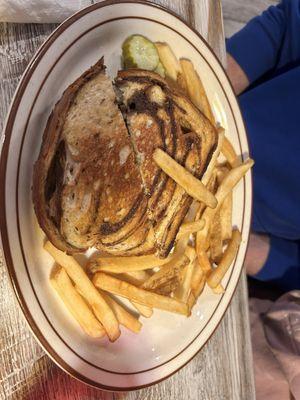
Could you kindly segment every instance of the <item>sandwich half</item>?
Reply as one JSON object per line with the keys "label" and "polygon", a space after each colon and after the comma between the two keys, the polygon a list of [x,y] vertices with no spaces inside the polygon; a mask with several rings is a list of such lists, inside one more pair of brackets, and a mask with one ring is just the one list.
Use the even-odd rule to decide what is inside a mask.
{"label": "sandwich half", "polygon": [[72,253],[82,251],[94,246],[105,252],[121,255],[135,255],[151,253],[155,247],[155,242],[152,227],[147,215],[147,197],[144,192],[141,177],[135,162],[135,157],[123,118],[117,104],[112,82],[105,73],[105,68],[101,59],[66,89],[50,116],[45,130],[39,157],[34,166],[33,185],[33,200],[36,214],[40,225],[51,242],[60,249]]}
{"label": "sandwich half", "polygon": [[155,73],[138,69],[119,71],[115,84],[118,90],[118,100],[133,144],[145,191],[148,196],[148,215],[154,230],[156,244],[159,255],[163,257],[167,256],[173,246],[178,231],[187,213],[192,201],[191,197],[159,168],[155,163],[152,156],[155,149],[159,147],[163,150],[197,177],[201,178],[216,147],[217,141],[217,134],[214,127],[186,97],[169,86],[165,80]]}

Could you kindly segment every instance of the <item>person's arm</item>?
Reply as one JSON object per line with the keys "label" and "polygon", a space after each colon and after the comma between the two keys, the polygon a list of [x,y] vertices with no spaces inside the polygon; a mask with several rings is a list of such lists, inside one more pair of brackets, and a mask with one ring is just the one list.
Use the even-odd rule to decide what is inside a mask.
{"label": "person's arm", "polygon": [[231,55],[227,53],[227,65],[226,70],[229,78],[231,82],[235,93],[238,95],[244,91],[249,85],[249,80],[247,76],[240,66],[239,65]]}
{"label": "person's arm", "polygon": [[227,41],[228,63],[227,71],[237,93],[239,93],[265,73],[275,68],[282,55],[285,59],[285,64],[300,57],[300,48],[298,39],[300,34],[300,0],[284,0],[277,6],[272,6],[259,16],[251,20],[244,28],[234,35]]}

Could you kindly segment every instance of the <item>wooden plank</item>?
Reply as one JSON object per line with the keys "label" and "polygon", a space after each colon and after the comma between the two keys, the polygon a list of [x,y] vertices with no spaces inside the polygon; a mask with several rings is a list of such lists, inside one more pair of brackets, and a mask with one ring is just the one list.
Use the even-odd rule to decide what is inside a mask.
{"label": "wooden plank", "polygon": [[187,1],[183,0],[175,0],[177,1],[171,0],[155,0],[154,2],[168,8],[180,16],[187,21],[190,22],[189,9],[190,8],[185,5],[187,5]]}
{"label": "wooden plank", "polygon": [[267,8],[272,5],[276,5],[280,2],[277,0],[249,0],[245,1],[237,0],[222,0],[223,13],[225,22],[227,19],[231,20],[245,23],[255,16],[260,14]]}
{"label": "wooden plank", "polygon": [[225,37],[228,38],[229,38],[245,26],[245,23],[229,19],[225,19],[227,20],[224,20],[224,29]]}

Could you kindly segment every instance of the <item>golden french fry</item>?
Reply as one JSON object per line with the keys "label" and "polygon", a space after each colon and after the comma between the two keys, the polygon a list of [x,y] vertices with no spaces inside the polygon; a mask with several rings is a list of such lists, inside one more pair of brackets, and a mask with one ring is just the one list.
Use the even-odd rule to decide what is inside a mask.
{"label": "golden french fry", "polygon": [[238,166],[241,162],[235,151],[233,146],[227,137],[225,135],[222,145],[221,152],[224,156],[232,168],[234,168]]}
{"label": "golden french fry", "polygon": [[221,184],[222,181],[226,175],[230,170],[231,169],[230,167],[223,163],[218,163],[216,166],[216,170],[217,180],[218,184]]}
{"label": "golden french fry", "polygon": [[70,278],[79,289],[90,306],[98,319],[102,324],[105,329],[108,336],[111,341],[115,341],[120,335],[119,324],[112,310],[92,283],[78,262],[72,257],[53,246],[51,242],[47,241],[43,248],[53,257],[57,264],[61,265],[66,271]]}
{"label": "golden french fry", "polygon": [[227,247],[223,255],[222,259],[216,268],[212,270],[207,279],[208,285],[212,288],[216,288],[221,282],[223,278],[230,266],[232,262],[236,256],[241,240],[241,235],[238,229],[234,229],[232,234],[232,238]]}
{"label": "golden french fry", "polygon": [[[116,317],[120,324],[124,326],[128,329],[135,333],[139,332],[142,326],[142,324],[131,314],[126,310],[116,301],[109,295],[106,292],[105,294],[102,290],[101,294],[102,296],[109,305],[113,311]],[[76,285],[75,288],[78,292],[84,298],[83,294],[81,293],[79,288]]]}
{"label": "golden french fry", "polygon": [[93,280],[94,285],[100,289],[116,294],[129,299],[130,300],[147,306],[180,314],[187,315],[188,310],[186,304],[182,302],[172,298],[164,296],[138,288],[126,282],[125,282],[101,272],[99,272],[94,275]]}
{"label": "golden french fry", "polygon": [[186,59],[180,59],[180,63],[190,99],[209,120],[215,126],[215,121],[208,99],[202,82],[191,61]]}
{"label": "golden french fry", "polygon": [[215,195],[218,205],[217,207],[213,209],[207,207],[200,218],[205,220],[205,225],[203,229],[196,233],[196,244],[197,254],[202,251],[206,251],[208,247],[208,243],[207,239],[209,230],[213,219],[215,215],[219,210],[224,200],[227,196],[233,189],[240,180],[253,165],[254,161],[250,159],[245,162],[237,167],[234,168],[227,173],[219,187]]}
{"label": "golden french fry", "polygon": [[138,333],[141,329],[142,325],[140,321],[137,319],[131,314],[109,295],[105,293],[101,292],[102,295],[106,301],[110,306],[115,314],[120,324],[124,326],[128,329],[135,333]]}
{"label": "golden french fry", "polygon": [[205,222],[204,221],[200,219],[200,220],[190,222],[186,222],[182,224],[177,235],[177,239],[178,239],[187,234],[192,234],[197,232],[203,228],[205,224]]}
{"label": "golden french fry", "polygon": [[210,253],[212,261],[217,262],[219,261],[222,256],[223,250],[222,229],[220,215],[220,211],[218,211],[215,215],[210,227],[209,234],[209,241]]}
{"label": "golden french fry", "polygon": [[[214,169],[211,176],[209,181],[206,186],[209,191],[214,194],[215,194],[216,190],[217,177],[217,173],[216,169]],[[200,219],[204,211],[206,207],[206,206],[204,203],[200,202],[199,204],[198,202],[198,208],[196,214],[195,221],[201,220]]]}
{"label": "golden french fry", "polygon": [[187,93],[187,88],[186,81],[183,74],[180,71],[177,76],[177,83],[180,89],[185,93]]}
{"label": "golden french fry", "polygon": [[205,279],[205,274],[203,271],[203,270],[200,265],[198,260],[195,261],[197,261],[194,267],[191,284],[191,290],[196,290],[199,285],[199,283],[204,276]]}
{"label": "golden french fry", "polygon": [[165,43],[157,42],[155,45],[159,55],[160,60],[163,65],[165,69],[166,76],[169,77],[175,81],[177,80],[177,77],[180,72],[181,74],[181,68],[179,63],[175,55],[169,45]]}
{"label": "golden french fry", "polygon": [[165,152],[158,148],[153,152],[153,158],[159,167],[180,186],[193,198],[204,203],[211,208],[215,208],[217,205],[217,201],[214,195],[205,187],[201,181],[196,178],[187,170],[179,164]]}
{"label": "golden french fry", "polygon": [[190,260],[190,261],[186,269],[184,278],[182,283],[183,284],[179,286],[179,290],[176,293],[176,298],[186,303],[187,302],[191,286],[194,268],[196,263],[195,258],[194,260]]}
{"label": "golden french fry", "polygon": [[73,316],[85,332],[90,336],[96,338],[100,338],[106,336],[106,332],[101,324],[97,319],[85,301],[82,297],[76,290],[71,281],[68,275],[64,269],[59,267],[51,274],[50,279],[51,284],[56,291],[68,310]]}
{"label": "golden french fry", "polygon": [[232,213],[233,195],[231,191],[226,197],[224,200],[219,212],[220,212],[221,229],[222,233],[222,241],[227,240],[231,238],[232,232]]}
{"label": "golden french fry", "polygon": [[220,284],[218,284],[214,289],[213,287],[213,292],[216,294],[223,294],[225,291],[224,287]]}
{"label": "golden french fry", "polygon": [[140,304],[133,301],[130,301],[131,303],[140,314],[146,318],[150,318],[153,314],[153,309],[151,307]]}
{"label": "golden french fry", "polygon": [[[232,209],[233,195],[232,191],[231,191],[224,200],[222,205],[221,206],[219,211],[220,215],[220,219],[222,235],[222,239],[223,241],[227,240],[231,238],[232,230]],[[229,171],[230,169],[226,167],[220,165],[217,169],[217,180],[219,185],[221,184],[224,178]]]}
{"label": "golden french fry", "polygon": [[196,254],[195,248],[189,245],[188,244],[185,251],[185,255],[188,257],[190,261],[194,261],[197,255]]}
{"label": "golden french fry", "polygon": [[[204,275],[205,281],[211,272],[213,271],[211,263],[210,263],[208,255],[204,251],[200,251],[197,255],[199,266],[202,271],[203,275]],[[224,291],[223,287],[220,285],[218,285],[214,290],[214,292],[218,293],[223,293]]]}
{"label": "golden french fry", "polygon": [[205,273],[204,273],[200,267],[199,263],[196,262],[194,266],[193,274],[191,284],[191,290],[188,297],[187,301],[189,312],[190,315],[191,311],[191,310],[204,288],[206,281]]}
{"label": "golden french fry", "polygon": [[87,268],[93,273],[103,271],[103,272],[120,273],[126,273],[136,271],[141,271],[149,269],[166,264],[173,258],[171,257],[161,259],[154,255],[147,255],[145,256],[121,257],[101,257],[93,260],[88,264]]}
{"label": "golden french fry", "polygon": [[204,185],[207,186],[212,176],[217,163],[217,160],[220,154],[225,136],[224,128],[220,127],[219,126],[217,130],[218,132],[218,141],[216,149],[213,154],[206,170],[201,180]]}
{"label": "golden french fry", "polygon": [[[146,271],[142,270],[140,271],[134,271],[118,274],[117,274],[119,279],[124,280],[134,285],[135,286],[141,286],[150,276]],[[131,302],[131,303],[140,315],[141,315],[147,318],[151,317],[153,313],[153,309],[149,307],[133,302]]]}
{"label": "golden french fry", "polygon": [[191,234],[186,234],[181,237],[180,237],[175,246],[172,256],[174,258],[184,254],[186,250],[189,241],[190,235]]}
{"label": "golden french fry", "polygon": [[200,268],[207,277],[212,270],[212,267],[208,257],[205,251],[201,250],[202,251],[197,252],[197,256]]}
{"label": "golden french fry", "polygon": [[143,289],[150,290],[152,291],[164,286],[166,283],[171,281],[175,279],[178,283],[178,277],[181,270],[190,262],[187,256],[183,254],[183,255],[176,257],[171,261],[167,264],[163,265],[158,272],[154,273],[142,286]]}
{"label": "golden french fry", "polygon": [[128,282],[136,286],[139,286],[143,284],[150,276],[150,274],[143,270],[141,271],[133,271],[120,274],[118,274],[119,279],[123,279]]}

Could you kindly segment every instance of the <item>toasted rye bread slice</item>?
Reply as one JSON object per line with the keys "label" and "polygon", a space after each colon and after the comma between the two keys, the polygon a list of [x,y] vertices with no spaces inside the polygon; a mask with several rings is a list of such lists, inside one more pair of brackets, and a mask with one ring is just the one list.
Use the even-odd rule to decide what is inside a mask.
{"label": "toasted rye bread slice", "polygon": [[194,105],[184,96],[173,88],[170,88],[167,82],[157,74],[152,72],[133,69],[125,71],[120,71],[115,83],[120,92],[119,101],[132,140],[143,181],[146,193],[150,196],[148,202],[148,213],[154,228],[155,236],[160,256],[165,257],[171,249],[180,226],[191,204],[191,199],[184,190],[177,185],[174,181],[166,176],[154,162],[152,155],[155,148],[160,147],[199,178],[202,176],[211,157],[217,142],[217,134],[216,130]]}
{"label": "toasted rye bread slice", "polygon": [[33,187],[33,198],[36,214],[43,230],[55,246],[70,253],[85,250],[93,245],[108,253],[120,255],[135,255],[155,252],[155,242],[152,228],[147,216],[147,198],[144,193],[139,172],[135,164],[135,159],[133,151],[122,116],[116,104],[115,94],[110,80],[105,73],[102,59],[69,86],[55,107],[48,121],[44,134],[40,154],[34,168]]}

